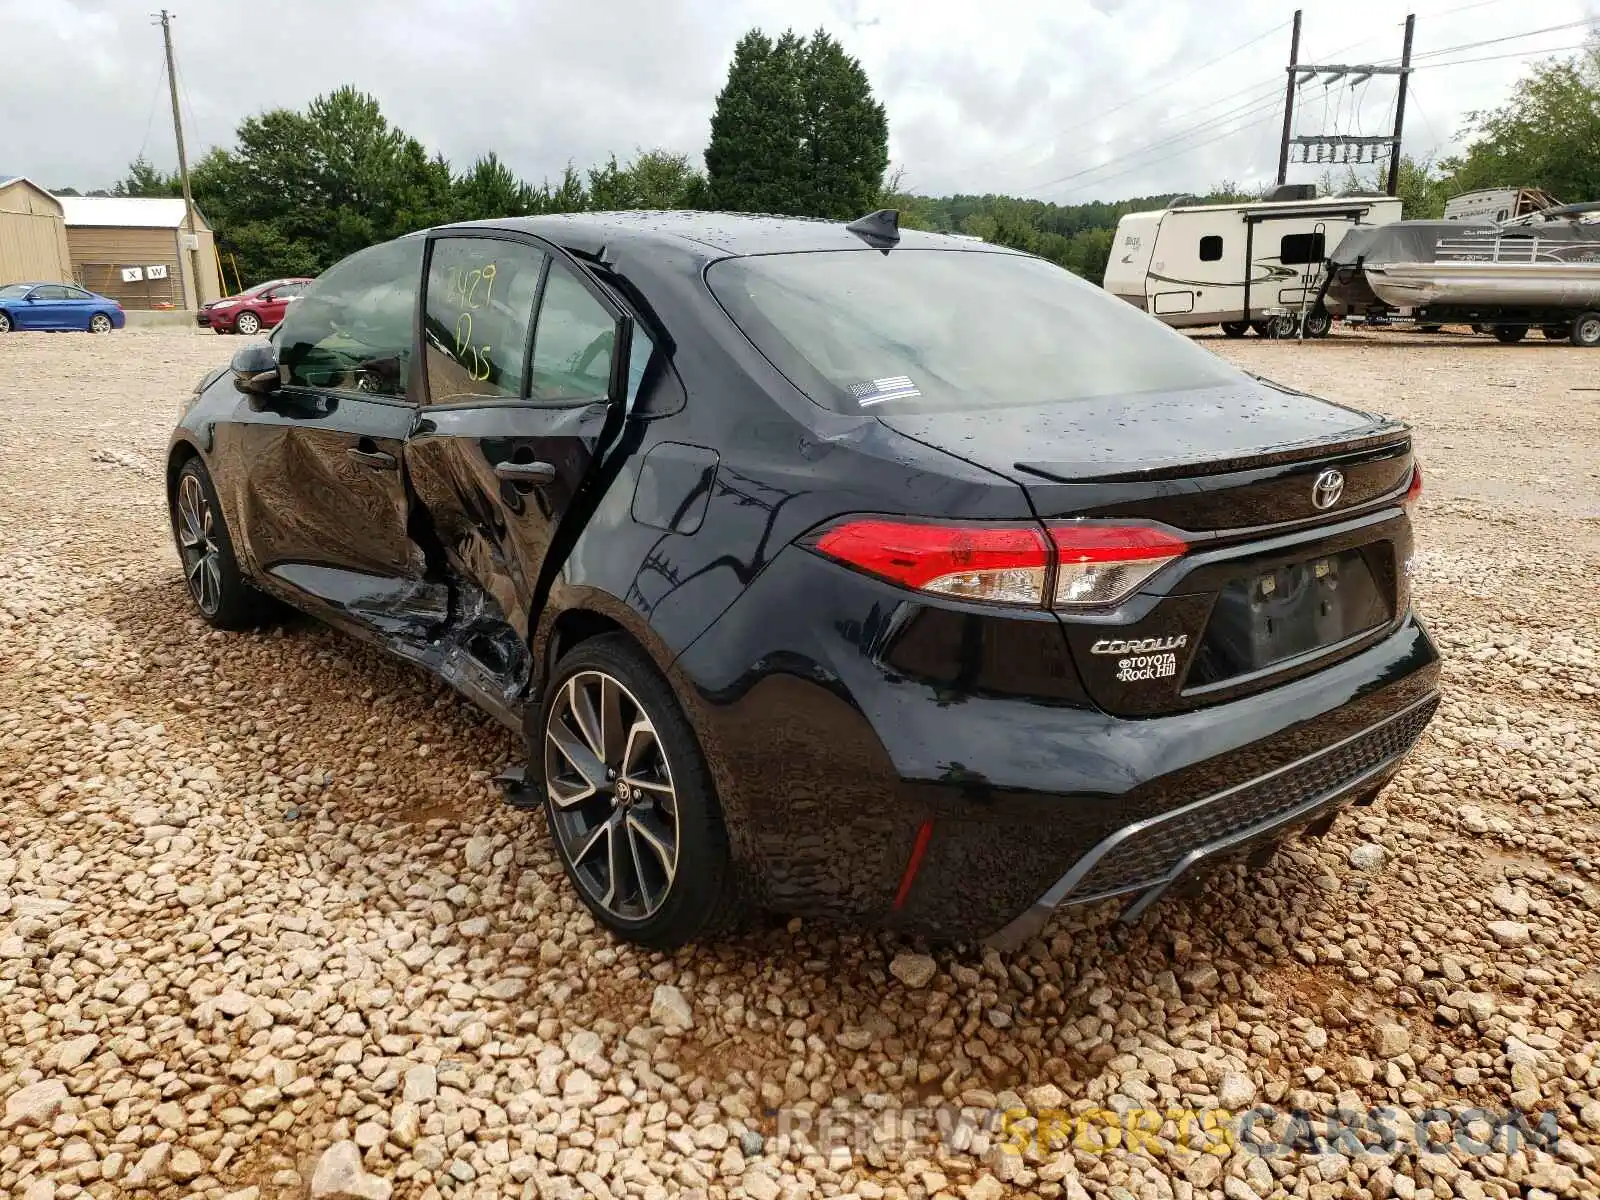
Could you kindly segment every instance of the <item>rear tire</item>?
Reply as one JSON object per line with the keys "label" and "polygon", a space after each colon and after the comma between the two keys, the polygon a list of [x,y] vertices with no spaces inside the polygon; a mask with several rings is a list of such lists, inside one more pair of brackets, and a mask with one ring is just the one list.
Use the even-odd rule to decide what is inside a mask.
{"label": "rear tire", "polygon": [[235,328],[238,333],[245,336],[253,336],[261,330],[261,322],[258,316],[251,312],[243,312],[236,319]]}
{"label": "rear tire", "polygon": [[110,317],[104,313],[96,313],[91,316],[88,326],[88,331],[92,334],[104,334],[112,331],[113,323]]}
{"label": "rear tire", "polygon": [[570,882],[598,921],[619,938],[665,951],[735,928],[746,916],[720,805],[698,741],[669,684],[643,652],[624,635],[610,634],[583,642],[560,660],[551,675],[539,716],[541,744],[530,748],[530,772],[541,778],[551,836]]}
{"label": "rear tire", "polygon": [[1333,321],[1331,315],[1326,310],[1318,309],[1307,314],[1303,320],[1302,327],[1304,334],[1307,338],[1321,339],[1327,337],[1331,332]]}
{"label": "rear tire", "polygon": [[1250,327],[1249,323],[1242,321],[1221,323],[1220,327],[1224,335],[1229,338],[1241,338],[1246,334]]}
{"label": "rear tire", "polygon": [[11,332],[13,328],[12,322],[8,313],[0,310],[0,334],[5,334]]}
{"label": "rear tire", "polygon": [[1527,336],[1528,326],[1514,326],[1498,325],[1493,328],[1493,334],[1498,341],[1505,344],[1515,344],[1521,342]]}
{"label": "rear tire", "polygon": [[1572,323],[1569,338],[1572,345],[1587,348],[1600,347],[1600,311],[1587,311],[1578,315]]}
{"label": "rear tire", "polygon": [[270,601],[243,578],[223,514],[208,472],[197,456],[184,464],[169,496],[169,517],[190,597],[203,619],[217,629],[240,630],[258,627],[270,614]]}

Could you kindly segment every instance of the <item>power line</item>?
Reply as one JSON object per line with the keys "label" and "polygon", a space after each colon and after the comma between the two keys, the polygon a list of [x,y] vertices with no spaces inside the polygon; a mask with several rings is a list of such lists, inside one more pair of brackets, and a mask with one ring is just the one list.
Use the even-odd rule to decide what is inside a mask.
{"label": "power line", "polygon": [[1134,172],[1160,163],[1202,147],[1251,130],[1263,127],[1277,118],[1275,102],[1256,120],[1245,126],[1220,132],[1215,136],[1195,143],[1149,161],[1135,164],[1109,176],[1083,183],[1058,194],[1063,196],[1070,195],[1090,187],[1096,187]]}
{"label": "power line", "polygon": [[[1237,120],[1263,112],[1278,110],[1279,100],[1273,83],[1272,95],[1250,102],[1186,128],[1168,137],[1136,148],[1113,157],[1093,166],[1084,168],[1053,180],[1029,186],[1025,191],[1038,191],[1051,188],[1086,175],[1095,174],[1107,167],[1130,158],[1141,157],[1151,151],[1187,138],[1217,124]],[[1218,136],[1228,136],[1241,130],[1226,130]],[[1128,170],[1135,170],[1145,164],[1137,163]],[[1105,180],[1097,180],[1082,186],[1089,186]],[[1219,139],[1214,138],[1199,144],[1206,144]],[[1184,153],[1186,148],[1180,148],[1175,154]],[[1155,161],[1164,161],[1171,154]]]}
{"label": "power line", "polygon": [[154,113],[164,79],[164,67],[158,66],[147,114],[147,119],[145,129],[135,161],[143,158],[148,145],[153,124]]}
{"label": "power line", "polygon": [[1428,69],[1502,60],[1516,58],[1534,57],[1583,50],[1589,46],[1588,41],[1564,46],[1534,50],[1516,51],[1494,55],[1423,64],[1419,69]]}
{"label": "power line", "polygon": [[[1098,121],[1143,100],[1156,93],[1194,76],[1279,32],[1290,23],[1285,21],[1186,72],[1136,94],[1110,108],[1086,114],[1083,121]],[[982,170],[1015,157],[1017,152],[1008,152],[994,158],[957,170],[954,174],[959,176]]]}

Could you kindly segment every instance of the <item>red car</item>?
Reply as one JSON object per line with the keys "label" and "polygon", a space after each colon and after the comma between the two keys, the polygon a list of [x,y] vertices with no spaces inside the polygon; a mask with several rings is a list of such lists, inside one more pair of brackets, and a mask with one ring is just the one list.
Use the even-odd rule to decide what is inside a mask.
{"label": "red car", "polygon": [[313,280],[304,277],[275,280],[256,285],[236,295],[206,304],[197,315],[197,323],[203,327],[208,326],[219,334],[234,332],[248,336],[258,333],[261,329],[274,327],[282,320],[289,303],[300,295]]}

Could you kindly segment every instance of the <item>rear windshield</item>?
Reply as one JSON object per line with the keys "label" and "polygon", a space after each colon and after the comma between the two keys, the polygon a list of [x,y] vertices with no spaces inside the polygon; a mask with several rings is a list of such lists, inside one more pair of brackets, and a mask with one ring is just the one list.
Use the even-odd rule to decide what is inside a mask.
{"label": "rear windshield", "polygon": [[1044,260],[998,252],[904,249],[884,253],[865,249],[742,257],[717,262],[706,273],[712,292],[747,336],[786,376],[821,406],[843,412],[999,409],[1113,395],[1194,389],[1238,382],[1238,374],[1202,348],[1117,298]]}

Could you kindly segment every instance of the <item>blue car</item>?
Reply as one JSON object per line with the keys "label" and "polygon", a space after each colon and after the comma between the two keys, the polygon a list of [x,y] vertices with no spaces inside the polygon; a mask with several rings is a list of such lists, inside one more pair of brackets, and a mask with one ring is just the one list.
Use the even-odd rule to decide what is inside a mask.
{"label": "blue car", "polygon": [[0,335],[14,330],[83,331],[103,333],[124,327],[126,318],[121,306],[116,300],[67,284],[43,282],[39,283],[16,283],[0,287]]}

